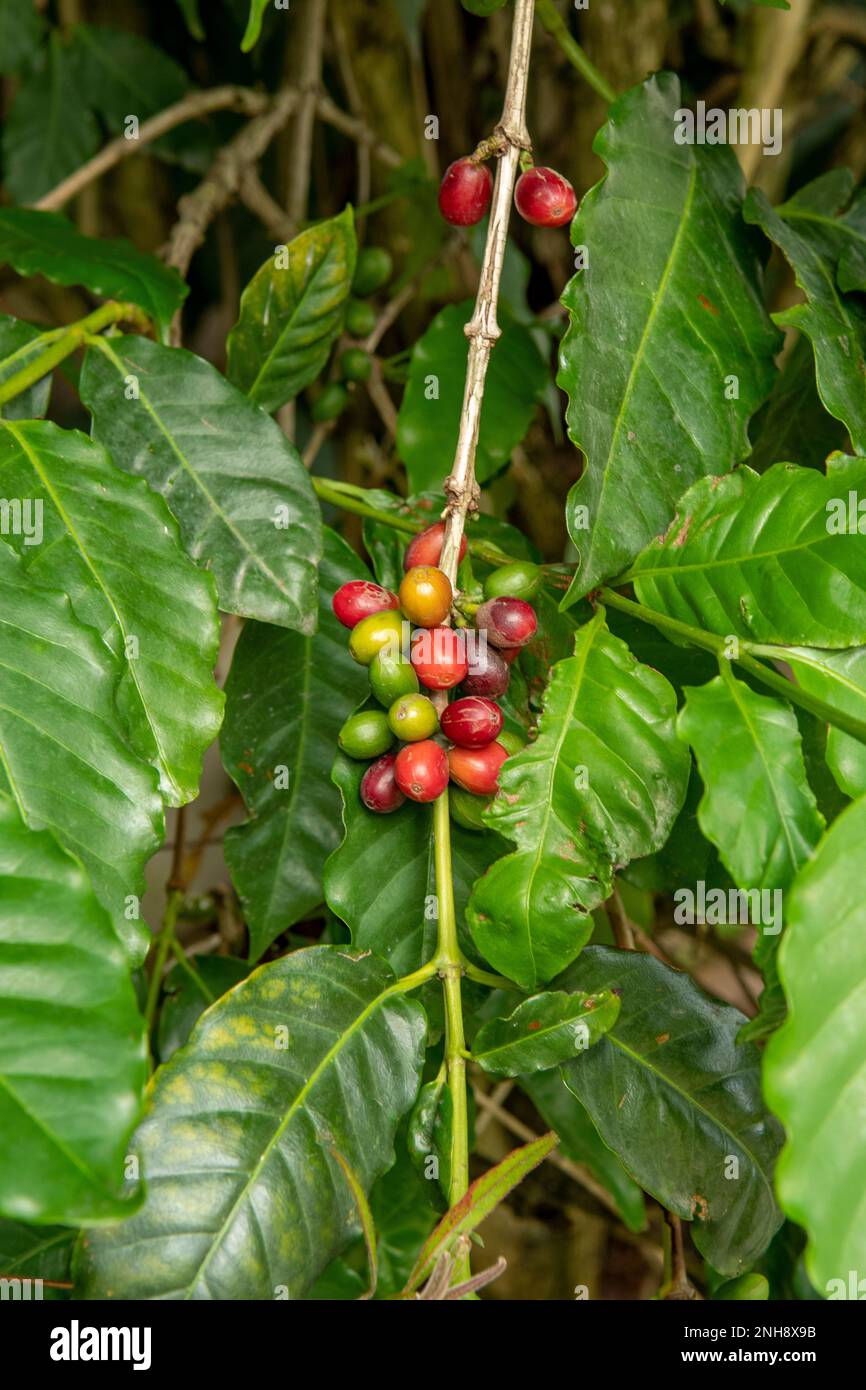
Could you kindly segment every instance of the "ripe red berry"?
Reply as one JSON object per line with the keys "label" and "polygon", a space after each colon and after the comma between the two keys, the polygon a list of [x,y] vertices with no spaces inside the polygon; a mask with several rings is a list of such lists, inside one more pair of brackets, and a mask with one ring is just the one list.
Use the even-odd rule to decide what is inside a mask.
{"label": "ripe red berry", "polygon": [[341,624],[348,628],[354,628],[359,621],[378,612],[397,609],[399,605],[397,595],[373,582],[357,580],[345,583],[335,593],[332,600],[333,612]]}
{"label": "ripe red berry", "polygon": [[407,571],[399,588],[399,601],[404,614],[417,626],[429,628],[441,625],[447,617],[451,609],[453,594],[451,584],[446,574],[435,566],[413,566]]}
{"label": "ripe red berry", "polygon": [[360,797],[367,809],[380,814],[387,814],[399,808],[406,798],[396,783],[395,772],[397,753],[388,753],[370,765],[363,776],[360,786]]}
{"label": "ripe red berry", "polygon": [[484,602],[477,611],[475,620],[478,628],[485,631],[489,642],[499,648],[522,647],[532,640],[537,630],[537,619],[533,607],[524,600],[513,598],[495,598]]}
{"label": "ripe red berry", "polygon": [[509,668],[499,652],[491,644],[485,643],[479,646],[469,663],[466,677],[462,683],[461,694],[468,696],[498,697],[504,693],[508,686],[510,678]]}
{"label": "ripe red berry", "polygon": [[441,715],[440,724],[443,733],[451,742],[464,748],[479,748],[497,739],[503,727],[503,714],[498,705],[486,698],[471,696],[459,699],[448,705]]}
{"label": "ripe red berry", "polygon": [[572,184],[553,169],[545,167],[533,167],[521,174],[516,184],[514,196],[516,207],[521,216],[532,225],[544,227],[559,227],[570,221],[574,214],[577,202]]}
{"label": "ripe red berry", "polygon": [[395,774],[398,789],[417,802],[430,802],[440,796],[447,786],[449,774],[448,758],[443,748],[431,739],[404,746],[396,757]]}
{"label": "ripe red berry", "polygon": [[412,636],[411,663],[422,685],[430,689],[439,690],[450,689],[465,678],[468,668],[465,640],[462,633],[442,626],[416,631]]}
{"label": "ripe red berry", "polygon": [[467,156],[452,163],[445,172],[439,190],[439,209],[444,219],[452,225],[461,226],[473,225],[480,221],[489,207],[492,195],[493,181],[488,167]]}
{"label": "ripe red berry", "polygon": [[447,754],[451,778],[463,789],[476,795],[489,796],[496,792],[498,784],[498,775],[502,764],[508,756],[506,749],[496,741],[479,748],[452,747]]}
{"label": "ripe red berry", "polygon": [[[438,566],[443,546],[445,530],[445,521],[439,521],[414,536],[405,553],[403,564],[405,572],[416,566]],[[467,541],[465,535],[460,540],[459,563],[463,560],[467,547]]]}

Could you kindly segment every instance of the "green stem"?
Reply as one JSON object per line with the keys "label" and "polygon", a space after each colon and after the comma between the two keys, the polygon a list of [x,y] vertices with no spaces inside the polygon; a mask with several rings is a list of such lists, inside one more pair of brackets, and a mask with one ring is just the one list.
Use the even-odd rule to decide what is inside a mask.
{"label": "green stem", "polygon": [[[469,1143],[466,1057],[461,984],[465,963],[459,946],[453,886],[450,833],[449,797],[447,788],[434,804],[434,857],[438,915],[438,938],[435,965],[443,982],[446,1024],[445,1062],[452,1109],[452,1127],[449,1203],[452,1207],[462,1198],[469,1186]],[[469,1262],[467,1256],[460,1270],[455,1273],[455,1283],[469,1276]]]}
{"label": "green stem", "polygon": [[517,984],[506,978],[485,970],[464,959],[464,972],[466,977],[476,982],[498,990],[506,990],[522,992]]}
{"label": "green stem", "polygon": [[110,324],[126,319],[143,330],[149,326],[149,321],[143,311],[133,304],[108,301],[86,317],[62,329],[43,336],[44,340],[54,338],[50,346],[0,385],[0,406],[33,386],[57,365],[81,346],[88,334],[96,333]]}
{"label": "green stem", "polygon": [[215,1002],[215,996],[206,984],[200,973],[191,963],[179,941],[172,935],[170,942],[170,948],[176,958],[178,965],[184,972],[208,1004]]}
{"label": "green stem", "polygon": [[[598,601],[607,606],[629,614],[655,627],[665,635],[677,637],[714,655],[720,663],[734,661],[772,690],[820,719],[866,744],[866,722],[837,709],[818,697],[811,694],[756,658],[754,652],[768,655],[772,649],[737,638],[737,655],[729,657],[726,649],[728,639],[691,626],[626,598],[607,587],[598,592]],[[786,649],[778,646],[774,651],[775,659],[785,661]]]}
{"label": "green stem", "polygon": [[616,98],[617,94],[602,74],[598,70],[572,35],[565,22],[555,7],[553,0],[536,0],[537,14],[542,24],[556,40],[567,58],[599,95],[610,105]]}
{"label": "green stem", "polygon": [[177,921],[184,895],[180,889],[173,889],[168,893],[161,929],[155,945],[155,955],[149,985],[145,1010],[145,1019],[146,1033],[149,1038],[154,1021],[163,975],[168,954],[171,948]]}

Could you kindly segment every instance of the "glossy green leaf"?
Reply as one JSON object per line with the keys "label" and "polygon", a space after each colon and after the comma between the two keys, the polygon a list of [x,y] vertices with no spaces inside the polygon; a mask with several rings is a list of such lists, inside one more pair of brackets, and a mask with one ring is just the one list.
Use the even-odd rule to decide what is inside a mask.
{"label": "glossy green leaf", "polygon": [[[30,71],[21,83],[4,126],[2,142],[6,186],[13,200],[22,204],[35,202],[88,160],[100,147],[100,134],[98,124],[89,106],[81,97],[74,52],[56,30],[51,34],[44,63]],[[3,208],[2,217],[24,210]],[[19,8],[26,8],[26,0],[19,0]],[[50,278],[56,278],[46,270],[39,270]],[[4,24],[3,35],[5,49],[6,31]],[[63,279],[59,283],[75,283]]]}
{"label": "glossy green leaf", "polygon": [[737,1010],[708,998],[688,976],[673,970],[649,955],[594,946],[556,983],[560,988],[586,990],[616,989],[621,995],[620,1018],[598,1044],[563,1068],[567,1084],[589,1112],[601,1135],[640,1185],[673,1212],[690,1222],[694,1245],[719,1272],[733,1277],[747,1269],[766,1247],[782,1219],[773,1195],[772,1170],[782,1139],[781,1129],[761,1098],[760,1053],[753,1043],[738,1045],[736,1036],[745,1019]]}
{"label": "glossy green leaf", "polygon": [[247,976],[250,968],[247,963],[235,957],[197,955],[190,963],[195,973],[195,979],[181,967],[175,966],[165,981],[158,1030],[159,1060],[165,1062],[186,1043],[195,1024],[206,1009]]}
{"label": "glossy green leaf", "polygon": [[367,569],[346,543],[326,527],[324,554],[320,568],[320,610],[318,630],[314,639],[264,624],[247,623],[236,649],[226,687],[227,713],[221,741],[223,765],[243,793],[251,820],[226,834],[225,856],[241,901],[250,934],[250,959],[257,959],[276,937],[310,913],[323,900],[323,865],[340,840],[340,797],[329,776],[341,725],[368,692],[367,672],[348,655],[347,631],[332,614],[331,595],[346,581],[368,577]]}
{"label": "glossy green leaf", "polygon": [[[792,647],[779,654],[792,670],[797,682],[802,688],[824,700],[835,708],[866,722],[866,648],[860,647],[839,651]],[[866,792],[866,746],[854,737],[832,727],[827,731],[826,762],[838,786],[850,797],[854,798]]]}
{"label": "glossy green leaf", "polygon": [[604,1143],[586,1109],[566,1086],[560,1068],[520,1078],[519,1086],[531,1099],[546,1126],[556,1131],[560,1137],[560,1148],[563,1155],[588,1168],[591,1175],[610,1192],[627,1227],[636,1232],[646,1227],[646,1208],[642,1191],[623,1166],[617,1155]]}
{"label": "glossy green leaf", "polygon": [[798,336],[793,348],[786,356],[766,404],[754,419],[752,432],[753,446],[747,464],[756,471],[761,473],[774,463],[794,459],[803,465],[821,469],[830,453],[843,447],[847,437],[845,427],[825,410],[817,391],[813,350],[807,338]]}
{"label": "glossy green leaf", "polygon": [[[39,353],[42,344],[37,341],[45,330],[37,326],[6,315],[0,315],[0,382],[4,381],[27,365],[28,360]],[[0,416],[9,419],[36,419],[44,416],[47,411],[51,393],[52,379],[50,373],[32,386],[0,407]]]}
{"label": "glossy green leaf", "polygon": [[[693,746],[705,790],[697,815],[702,832],[716,847],[735,884],[742,889],[786,889],[821,837],[823,821],[807,778],[797,721],[790,707],[776,697],[758,693],[729,673],[700,688],[688,688],[678,724],[681,736]],[[777,934],[782,922],[774,920],[764,925]]]}
{"label": "glossy green leaf", "polygon": [[575,957],[591,933],[590,911],[610,894],[613,869],[662,846],[684,799],[688,781],[688,753],[675,735],[675,694],[661,675],[635,661],[626,645],[608,631],[602,609],[576,633],[574,656],[558,662],[553,671],[536,740],[503,765],[499,793],[484,817],[488,824],[515,841],[519,850],[500,861],[475,885],[467,916],[476,945],[492,965],[529,991],[548,981]]}
{"label": "glossy green leaf", "polygon": [[866,493],[866,459],[841,460],[825,474],[792,464],[778,463],[761,476],[744,467],[722,479],[702,479],[686,493],[667,532],[641,552],[630,572],[640,602],[652,609],[723,635],[737,635],[759,642],[839,648],[866,642],[866,547],[857,532],[833,530],[838,506],[846,506],[849,489]]}
{"label": "glossy green leaf", "polygon": [[0,0],[0,30],[3,36],[3,45],[0,51],[0,73],[6,76],[19,75],[35,65],[40,55],[45,31],[45,21],[35,6],[15,0]]}
{"label": "glossy green leaf", "polygon": [[142,474],[156,491],[163,493],[178,520],[186,547],[199,564],[214,571],[221,609],[306,633],[316,630],[316,568],[322,548],[319,508],[307,474],[296,452],[277,425],[247,400],[211,365],[185,350],[165,348],[139,336],[99,339],[86,356],[80,383],[81,396],[94,416],[94,436],[108,447],[115,461],[129,472]]}
{"label": "glossy green leaf", "polygon": [[850,1293],[849,1272],[862,1279],[862,1256],[866,1239],[866,1206],[863,1201],[863,1173],[866,1162],[866,1138],[862,1122],[866,1093],[863,1015],[866,992],[866,902],[863,895],[862,853],[866,830],[866,800],[860,799],[845,810],[824,837],[812,861],[801,870],[790,894],[787,929],[779,953],[779,969],[788,1005],[788,1018],[767,1046],[765,1062],[766,1092],[771,1105],[784,1123],[788,1138],[779,1165],[777,1180],[780,1200],[789,1216],[807,1229],[810,1240],[806,1260],[810,1277],[821,1296],[857,1298],[860,1290]]}
{"label": "glossy green leaf", "polygon": [[[344,839],[325,867],[325,894],[328,905],[350,928],[354,945],[376,951],[402,976],[420,967],[430,956],[435,946],[438,920],[433,859],[432,806],[407,801],[396,811],[385,816],[368,811],[360,801],[359,786],[366,767],[338,754],[332,777],[343,796]],[[465,830],[451,822],[452,867],[457,918],[461,926],[473,883],[507,847],[498,836]]]}
{"label": "glossy green leaf", "polygon": [[844,292],[844,285],[857,285],[862,261],[862,237],[863,203],[859,201],[853,219],[845,214],[854,180],[846,170],[832,170],[799,190],[790,200],[774,209],[759,189],[750,190],[743,209],[746,221],[760,226],[770,240],[777,244],[793,268],[798,286],[805,292],[806,300],[774,315],[774,321],[784,328],[795,327],[809,338],[814,349],[818,392],[829,413],[845,423],[857,452],[866,452],[866,310],[860,300]]}
{"label": "glossy green leaf", "polygon": [[135,1205],[121,1195],[128,1139],[138,1116],[146,1074],[146,1042],[124,951],[79,862],[65,852],[50,832],[29,830],[10,798],[0,798],[0,1210],[7,1217],[28,1222],[73,1224],[119,1219]]}
{"label": "glossy green leaf", "polygon": [[[464,330],[473,310],[470,302],[447,306],[433,320],[413,349],[408,381],[398,416],[397,441],[413,493],[440,487],[453,462],[463,401],[468,345]],[[491,355],[483,398],[476,462],[476,477],[481,484],[491,479],[508,464],[513,448],[524,438],[547,378],[545,365],[528,329],[505,315],[501,322],[502,333]]]}
{"label": "glossy green leaf", "polygon": [[432,1184],[419,1177],[412,1167],[407,1151],[398,1147],[396,1163],[375,1184],[369,1197],[378,1236],[379,1277],[376,1297],[385,1298],[393,1296],[404,1287],[417,1258],[420,1248],[436,1221],[436,1212],[427,1198]]}
{"label": "glossy green leaf", "polygon": [[126,742],[116,701],[118,680],[116,661],[99,636],[76,617],[67,595],[36,587],[9,546],[0,544],[0,784],[11,793],[28,826],[52,829],[65,848],[83,860],[101,904],[107,909],[135,964],[141,963],[151,937],[138,912],[146,862],[162,840],[163,818],[155,771],[136,758]]}
{"label": "glossy green leaf", "polygon": [[779,339],[763,308],[760,267],[753,240],[740,217],[743,178],[731,147],[676,143],[677,111],[685,107],[678,78],[662,72],[615,101],[593,147],[608,168],[605,177],[584,198],[572,227],[573,244],[588,248],[588,264],[569,284],[562,298],[571,318],[561,349],[559,384],[569,395],[568,433],[587,459],[585,470],[566,503],[569,530],[580,556],[580,567],[564,603],[571,603],[605,579],[617,575],[670,520],[678,498],[700,475],[725,473],[748,454],[747,421],[770,391]]}
{"label": "glossy green leaf", "polygon": [[498,1077],[523,1076],[558,1066],[595,1043],[615,1022],[620,1006],[618,996],[607,992],[596,995],[584,995],[554,991],[537,995],[523,1002],[506,1018],[494,1019],[484,1025],[474,1040],[472,1051],[474,1061],[488,1074]]}
{"label": "glossy green leaf", "polygon": [[0,492],[11,505],[19,501],[25,518],[28,505],[41,510],[38,544],[34,535],[7,535],[32,582],[67,593],[77,618],[95,629],[114,653],[121,678],[117,697],[135,750],[158,769],[162,795],[170,805],[182,805],[197,796],[204,752],[218,735],[224,701],[212,675],[220,638],[214,583],[194,565],[181,546],[177,526],[164,502],[139,479],[132,479],[115,468],[103,448],[78,432],[64,431],[48,421],[0,422]]}
{"label": "glossy green leaf", "polygon": [[79,232],[72,223],[60,214],[19,207],[0,209],[0,264],[8,264],[21,275],[40,275],[60,285],[83,285],[96,296],[131,302],[141,307],[165,333],[174,314],[188,293],[188,288],[177,272],[152,256],[138,250],[128,240],[88,237]]}
{"label": "glossy green leaf", "polygon": [[352,208],[347,208],[337,217],[313,225],[271,256],[253,277],[241,296],[239,320],[228,336],[228,379],[268,413],[293,399],[322,372],[341,327],[355,269],[357,251]]}
{"label": "glossy green leaf", "polygon": [[[0,1219],[0,1278],[34,1281],[30,1290],[31,1300],[37,1297],[35,1280],[40,1280],[71,1284],[70,1264],[73,1245],[77,1237],[77,1231],[68,1227],[56,1226],[39,1227],[13,1221]],[[61,1299],[71,1292],[43,1286],[41,1296],[44,1301]]]}
{"label": "glossy green leaf", "polygon": [[[71,33],[80,93],[86,94],[87,103],[102,117],[113,136],[124,134],[126,120],[132,112],[141,122],[181,100],[191,88],[190,80],[179,64],[158,46],[141,35],[99,24],[76,24]],[[182,126],[148,145],[149,151],[195,172],[204,172],[215,150],[206,126],[186,121]]]}
{"label": "glossy green leaf", "polygon": [[432,1272],[437,1260],[441,1254],[450,1250],[459,1238],[474,1231],[508,1195],[558,1144],[556,1134],[549,1133],[515,1150],[473,1182],[461,1200],[448,1211],[425,1242],[406,1285],[406,1294],[418,1290]]}
{"label": "glossy green leaf", "polygon": [[84,1297],[208,1299],[299,1297],[359,1230],[353,1200],[329,1147],[335,1146],[351,1166],[365,1192],[394,1161],[393,1138],[398,1121],[413,1103],[419,1084],[426,1025],[420,1004],[392,990],[393,972],[372,954],[341,947],[310,947],[261,967],[203,1015],[188,1042],[157,1075],[148,1116],[134,1140],[147,1186],[147,1201],[134,1219],[103,1232],[89,1232],[82,1251],[80,1279]]}

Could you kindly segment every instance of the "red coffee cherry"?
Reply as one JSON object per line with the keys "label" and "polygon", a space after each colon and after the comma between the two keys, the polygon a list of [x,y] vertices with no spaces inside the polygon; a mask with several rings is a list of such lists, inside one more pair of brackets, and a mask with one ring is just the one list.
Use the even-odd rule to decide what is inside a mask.
{"label": "red coffee cherry", "polygon": [[[410,543],[404,555],[403,565],[405,572],[416,566],[438,566],[444,541],[445,521],[438,521],[415,536]],[[465,535],[460,538],[459,563],[463,560],[467,547],[467,541]]]}
{"label": "red coffee cherry", "polygon": [[335,593],[332,600],[333,612],[341,624],[348,628],[354,628],[359,621],[378,612],[397,609],[399,605],[397,595],[373,582],[357,580],[345,583]]}
{"label": "red coffee cherry", "polygon": [[497,739],[503,727],[503,713],[497,704],[487,698],[470,696],[456,700],[448,705],[441,715],[440,724],[442,732],[451,742],[464,748],[481,748]]}
{"label": "red coffee cherry", "polygon": [[559,227],[571,221],[578,203],[572,184],[552,168],[538,166],[525,171],[519,178],[515,187],[514,198],[518,212],[530,224],[542,227]]}
{"label": "red coffee cherry", "polygon": [[492,645],[485,643],[473,657],[468,666],[467,674],[462,683],[461,694],[467,696],[497,697],[503,694],[508,686],[510,678],[509,668],[502,656]]}
{"label": "red coffee cherry", "polygon": [[532,640],[537,630],[537,620],[534,609],[526,601],[514,598],[495,598],[484,602],[477,611],[475,619],[477,627],[485,631],[489,642],[499,648],[520,648]]}
{"label": "red coffee cherry", "polygon": [[418,627],[431,628],[441,625],[450,612],[453,595],[451,583],[443,571],[434,566],[420,565],[407,570],[399,590],[399,601],[404,614]]}
{"label": "red coffee cherry", "polygon": [[417,803],[434,801],[446,788],[449,775],[448,759],[443,748],[431,739],[404,746],[396,757],[395,774],[398,789]]}
{"label": "red coffee cherry", "polygon": [[440,690],[449,689],[461,682],[467,674],[468,666],[465,643],[462,633],[443,627],[435,627],[414,632],[412,637],[411,654],[411,663],[422,685],[429,689]]}
{"label": "red coffee cherry", "polygon": [[395,776],[396,753],[388,753],[370,765],[363,776],[360,786],[360,797],[364,805],[371,811],[381,814],[388,814],[399,808],[405,802],[405,797],[397,784]]}
{"label": "red coffee cherry", "polygon": [[491,174],[487,166],[468,157],[464,157],[452,163],[447,169],[441,182],[438,199],[440,212],[445,220],[454,226],[467,226],[476,224],[484,216],[491,202],[493,183]]}
{"label": "red coffee cherry", "polygon": [[463,789],[476,795],[489,796],[496,792],[498,785],[498,775],[502,764],[508,756],[506,749],[496,741],[479,748],[452,747],[448,752],[448,764],[451,778]]}

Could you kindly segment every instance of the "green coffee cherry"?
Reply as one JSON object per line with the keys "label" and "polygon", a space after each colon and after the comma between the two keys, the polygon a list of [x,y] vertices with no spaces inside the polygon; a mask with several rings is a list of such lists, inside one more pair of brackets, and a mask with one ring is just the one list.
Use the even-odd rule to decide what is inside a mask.
{"label": "green coffee cherry", "polygon": [[401,695],[418,693],[420,688],[418,678],[410,662],[387,650],[382,650],[375,656],[369,668],[370,683],[372,692],[377,701],[388,710]]}
{"label": "green coffee cherry", "polygon": [[541,581],[542,573],[540,567],[528,561],[517,561],[503,566],[493,571],[484,581],[484,595],[486,599],[501,597],[512,597],[530,601],[537,592]]}
{"label": "green coffee cherry", "polygon": [[386,647],[392,652],[400,652],[404,620],[399,611],[391,609],[371,615],[357,623],[351,632],[349,640],[349,649],[351,657],[360,664],[369,666],[380,651]]}
{"label": "green coffee cherry", "polygon": [[483,831],[487,829],[481,817],[483,812],[490,803],[490,799],[471,794],[452,782],[449,791],[449,804],[451,817],[459,825],[468,830],[475,831]]}
{"label": "green coffee cherry", "polygon": [[338,383],[333,383],[325,387],[312,406],[311,414],[314,421],[318,423],[326,422],[337,418],[348,404],[349,394],[345,386]]}
{"label": "green coffee cherry", "polygon": [[379,247],[369,247],[361,250],[358,254],[352,288],[354,294],[363,298],[376,292],[388,282],[393,272],[393,263],[391,255],[386,249]]}
{"label": "green coffee cherry", "polygon": [[389,725],[387,716],[381,711],[369,709],[361,711],[349,717],[343,725],[338,737],[339,745],[343,752],[353,759],[371,759],[379,756],[387,751],[394,741],[394,736]]}
{"label": "green coffee cherry", "polygon": [[365,338],[372,332],[376,322],[376,314],[372,306],[360,300],[350,299],[347,305],[345,317],[345,330],[351,337],[360,339]]}
{"label": "green coffee cherry", "polygon": [[372,357],[361,348],[349,348],[340,356],[340,371],[345,381],[364,382],[368,380],[372,371]]}
{"label": "green coffee cherry", "polygon": [[428,698],[419,693],[401,695],[390,708],[387,717],[388,724],[394,735],[404,742],[417,742],[431,737],[439,728],[438,716],[435,708]]}
{"label": "green coffee cherry", "polygon": [[509,756],[513,756],[526,746],[526,739],[517,733],[507,729],[503,729],[497,737],[497,741],[505,748]]}

